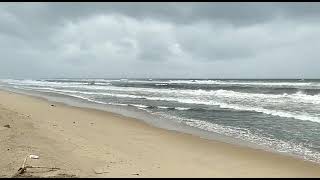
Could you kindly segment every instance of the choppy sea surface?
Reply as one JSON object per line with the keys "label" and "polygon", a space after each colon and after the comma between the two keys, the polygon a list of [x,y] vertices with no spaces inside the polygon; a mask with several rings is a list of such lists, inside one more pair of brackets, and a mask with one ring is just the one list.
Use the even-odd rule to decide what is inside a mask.
{"label": "choppy sea surface", "polygon": [[204,132],[227,137],[237,141],[246,142],[278,152],[297,156],[315,162],[320,162],[320,80],[290,80],[286,79],[278,80],[255,80],[245,79],[241,80],[187,79],[49,79],[31,80],[1,79],[0,87],[2,87],[37,93],[48,94],[52,96],[64,96],[74,99],[79,99],[104,106],[136,109],[147,114],[159,123],[167,123],[171,122],[177,126],[200,130]]}

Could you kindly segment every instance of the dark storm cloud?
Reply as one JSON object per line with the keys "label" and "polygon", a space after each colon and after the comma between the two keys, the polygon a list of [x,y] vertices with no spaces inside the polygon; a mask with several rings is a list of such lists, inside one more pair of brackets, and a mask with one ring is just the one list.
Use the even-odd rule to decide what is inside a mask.
{"label": "dark storm cloud", "polygon": [[[315,48],[320,45],[319,33],[320,29],[320,3],[316,2],[302,3],[176,3],[97,3],[53,3],[0,3],[0,77],[56,77],[60,76],[81,77],[116,77],[120,76],[135,77],[266,77],[298,77],[302,76],[315,77],[320,76],[316,62],[320,57]],[[292,65],[288,70],[288,64]]]}
{"label": "dark storm cloud", "polygon": [[[160,19],[177,23],[190,23],[196,21],[201,21],[205,20],[210,21],[225,21],[225,22],[237,25],[245,25],[265,22],[279,16],[284,16],[287,18],[306,17],[310,17],[314,18],[320,15],[319,2],[297,3],[268,3],[258,2],[254,3],[250,2],[244,2],[234,3],[226,2],[210,3],[206,2],[180,3],[175,2],[159,3],[160,2],[144,3],[139,2],[123,3],[119,2],[107,3],[98,2],[92,3],[84,3],[48,3],[42,6],[42,13],[46,13],[47,20],[54,21],[64,18],[73,18],[75,19],[87,16],[92,14],[115,13],[123,14],[131,17],[140,18],[153,18]],[[21,14],[24,12],[19,10]]]}

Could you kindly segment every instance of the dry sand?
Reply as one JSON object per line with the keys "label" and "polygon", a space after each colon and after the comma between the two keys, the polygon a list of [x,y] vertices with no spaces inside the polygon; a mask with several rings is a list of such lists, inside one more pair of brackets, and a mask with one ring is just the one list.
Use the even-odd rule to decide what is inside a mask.
{"label": "dry sand", "polygon": [[[206,140],[190,135],[153,127],[138,120],[107,112],[90,109],[73,107],[58,103],[50,102],[43,99],[7,92],[0,90],[0,177],[11,177],[20,167],[26,155],[33,154],[40,156],[38,160],[28,160],[27,164],[34,166],[57,167],[62,169],[52,171],[43,168],[35,169],[28,169],[24,175],[42,177],[59,176],[66,177],[70,176],[83,177],[320,177],[320,165],[291,157],[211,140]],[[10,128],[3,126],[9,124]]]}

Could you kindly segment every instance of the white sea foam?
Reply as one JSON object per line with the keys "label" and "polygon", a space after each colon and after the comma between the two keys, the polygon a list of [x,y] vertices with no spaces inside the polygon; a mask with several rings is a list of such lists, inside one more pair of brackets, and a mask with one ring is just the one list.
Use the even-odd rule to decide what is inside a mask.
{"label": "white sea foam", "polygon": [[167,86],[169,84],[165,83],[157,83],[154,85],[159,86]]}
{"label": "white sea foam", "polygon": [[173,83],[180,84],[178,83],[185,84],[211,84],[230,85],[253,85],[272,86],[302,86],[315,85],[320,86],[320,84],[309,83],[299,82],[272,82],[260,81],[254,82],[236,81],[230,81],[212,80],[170,80],[169,83]]}
{"label": "white sea foam", "polygon": [[[231,104],[223,102],[218,102],[213,100],[207,101],[209,100],[203,100],[186,98],[172,97],[154,97],[142,96],[123,94],[105,93],[87,92],[64,90],[58,90],[47,88],[45,89],[56,92],[60,92],[77,93],[93,95],[104,95],[117,97],[128,98],[135,98],[151,100],[158,101],[171,101],[189,104],[197,104],[201,105],[218,106],[221,108],[238,110],[241,111],[249,111],[258,112],[274,116],[284,117],[289,118],[293,118],[299,120],[304,120],[316,122],[320,123],[320,119],[318,116],[314,116],[307,113],[303,113],[291,112],[279,110],[273,110],[260,107],[249,106],[247,105]],[[186,110],[188,109],[178,107],[177,110]],[[142,108],[146,108],[144,107],[139,107]]]}
{"label": "white sea foam", "polygon": [[277,101],[288,101],[300,103],[320,104],[320,95],[310,95],[304,94],[300,91],[296,93],[292,94],[285,94],[287,93],[281,94],[268,94],[250,93],[238,92],[226,90],[218,90],[214,91],[210,91],[208,94],[214,95],[227,98],[247,99],[258,100]]}
{"label": "white sea foam", "polygon": [[249,99],[256,100],[260,99],[265,100],[272,100],[277,102],[280,101],[289,101],[298,103],[302,102],[303,103],[320,104],[320,95],[310,95],[304,94],[300,92],[293,94],[264,94],[252,93],[238,92],[226,90],[200,90],[202,89],[197,90],[175,89],[158,89],[150,88],[128,87],[102,86],[86,86],[76,83],[64,84],[66,83],[48,82],[31,81],[27,80],[22,82],[15,80],[9,82],[16,85],[34,85],[44,87],[57,87],[74,88],[78,88],[92,90],[116,91],[131,92],[157,93],[164,93],[169,95],[176,94],[196,95],[201,96],[215,96],[228,98]]}
{"label": "white sea foam", "polygon": [[166,84],[190,84],[209,85],[235,85],[254,86],[262,86],[281,87],[303,87],[308,86],[316,88],[320,88],[320,83],[306,82],[280,82],[282,81],[277,82],[259,81],[253,81],[255,82],[240,80],[242,81],[232,80],[170,80],[166,81],[156,80],[151,81],[139,80],[128,80],[128,82],[133,83],[147,83]]}
{"label": "white sea foam", "polygon": [[[29,88],[35,88],[47,90],[55,92],[71,93],[80,96],[81,94],[88,95],[93,95],[112,96],[122,98],[130,98],[143,99],[157,101],[171,101],[189,104],[198,104],[212,106],[218,106],[221,108],[232,109],[242,111],[249,111],[258,112],[274,116],[298,119],[299,120],[307,120],[315,122],[320,122],[320,118],[318,115],[314,115],[307,112],[301,112],[276,109],[278,110],[262,107],[261,105],[267,104],[288,103],[299,103],[319,105],[320,103],[320,95],[308,95],[301,92],[293,94],[267,94],[249,93],[226,90],[211,90],[209,91],[205,90],[167,89],[141,88],[134,87],[96,86],[87,86],[76,84],[71,84],[52,82],[48,82],[28,80],[10,80],[6,82],[16,85],[21,85],[26,86],[34,85],[38,86]],[[71,88],[83,89],[82,90],[56,89],[57,88]],[[95,92],[97,90],[101,90],[101,92]],[[137,94],[129,94],[131,93],[139,93]],[[89,91],[94,89],[95,91]],[[116,91],[118,92],[111,92]]]}
{"label": "white sea foam", "polygon": [[128,105],[134,106],[140,108],[147,108],[148,106],[147,105],[137,104],[130,104]]}
{"label": "white sea foam", "polygon": [[181,111],[186,110],[190,110],[192,108],[180,107],[175,107],[176,110],[183,110]]}
{"label": "white sea foam", "polygon": [[[156,80],[133,80],[125,79],[115,80],[93,79],[82,79],[77,83],[85,83],[95,81],[93,82],[108,83],[112,82],[133,83],[139,83],[160,84],[183,84],[216,85],[235,85],[256,86],[260,86],[267,87],[265,86],[276,87],[307,87],[320,88],[320,83],[312,82],[279,82],[257,81],[246,81],[240,80],[242,81],[230,80],[170,80],[166,81]],[[34,83],[47,83],[45,82],[52,83],[62,83],[60,82],[36,81],[34,80],[21,80],[7,79],[3,79],[2,82],[7,82],[11,83],[13,82]],[[77,80],[70,79],[71,81],[75,81]],[[71,82],[62,82],[65,83],[73,83]],[[67,81],[69,79],[64,79]]]}

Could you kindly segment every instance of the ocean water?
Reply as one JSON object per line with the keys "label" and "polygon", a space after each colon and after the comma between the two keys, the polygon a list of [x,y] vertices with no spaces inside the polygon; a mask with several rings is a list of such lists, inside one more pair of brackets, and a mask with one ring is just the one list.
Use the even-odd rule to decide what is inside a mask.
{"label": "ocean water", "polygon": [[79,99],[104,106],[113,106],[119,108],[132,108],[146,113],[160,123],[172,123],[180,127],[197,129],[204,132],[227,137],[237,141],[246,142],[278,152],[292,155],[320,163],[320,80],[251,80],[247,79],[243,80],[185,79],[56,79],[24,80],[4,79],[0,81],[0,86],[8,88],[29,91],[36,93],[49,94],[59,96],[63,95],[75,99]]}

